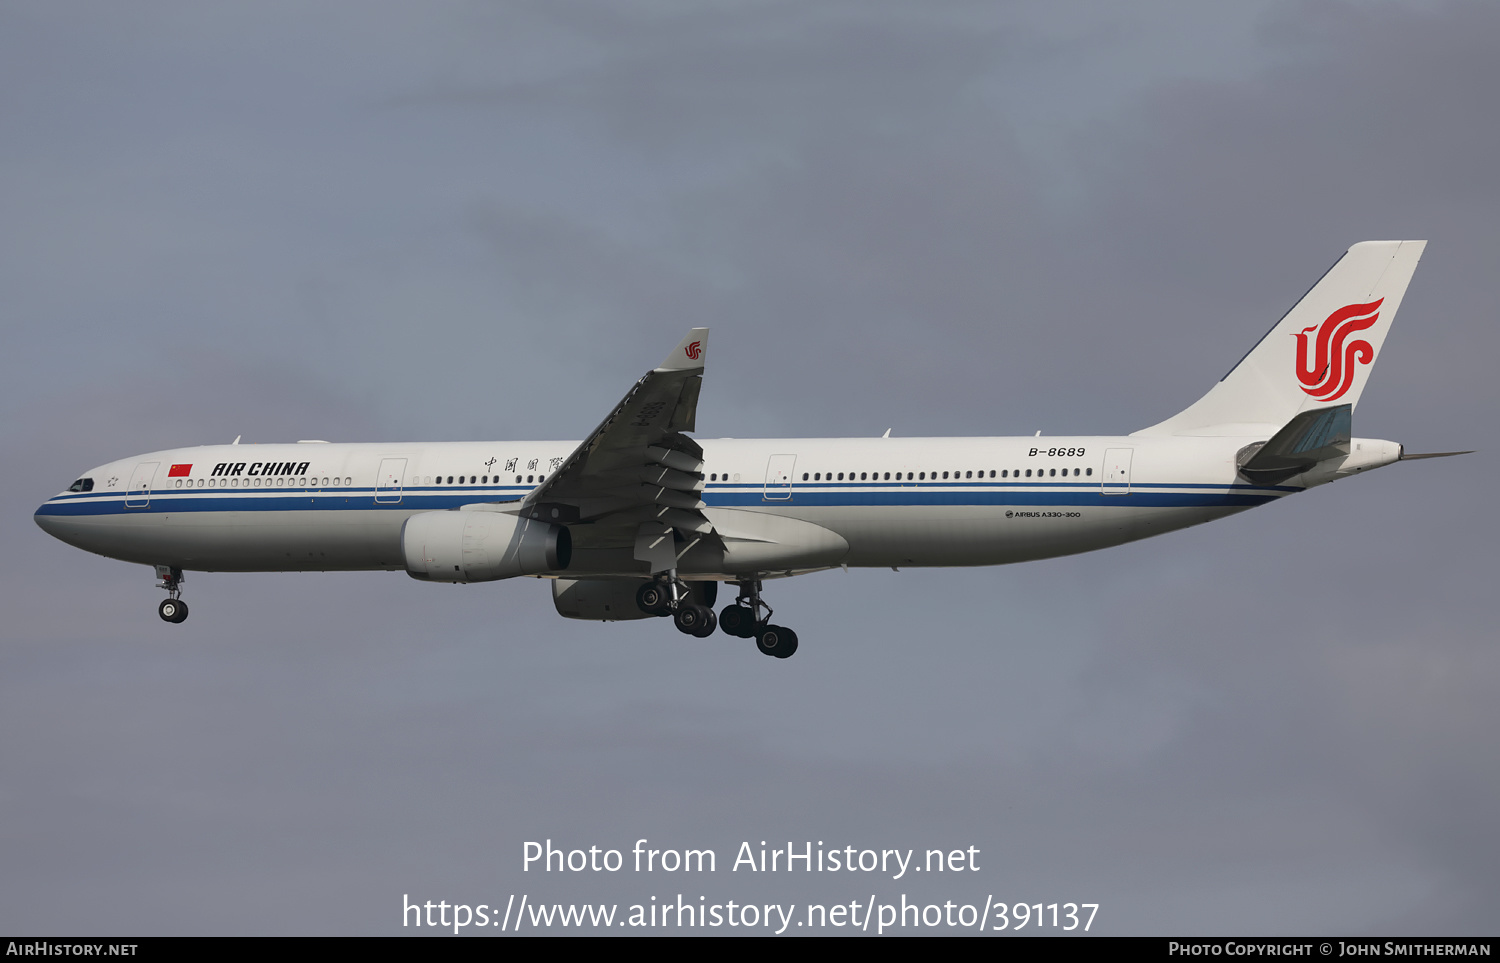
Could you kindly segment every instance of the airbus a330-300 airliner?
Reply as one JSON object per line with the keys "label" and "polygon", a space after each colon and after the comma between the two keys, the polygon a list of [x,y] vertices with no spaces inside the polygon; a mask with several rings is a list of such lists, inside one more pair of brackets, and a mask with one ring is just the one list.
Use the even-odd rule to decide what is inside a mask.
{"label": "airbus a330-300 airliner", "polygon": [[[717,628],[784,659],[798,648],[796,632],[775,624],[761,595],[762,581],[837,567],[968,566],[1005,564],[1099,549],[1213,520],[1412,456],[1394,442],[1351,437],[1351,415],[1426,242],[1374,241],[1354,245],[1229,373],[1187,410],[1126,436],[693,440],[709,330],[695,327],[658,367],[646,373],[583,442],[525,442],[231,445],[174,449],[122,459],[94,468],[37,509],[39,527],[69,544],[112,558],[153,566],[168,597],[159,607],[160,618],[176,624],[188,615],[181,594],[184,571],[403,570],[414,578],[438,582],[478,582],[526,576],[550,578],[556,610],[565,617],[609,621],[670,615],[680,631],[705,638]],[[714,615],[718,583],[737,586],[738,598]]]}

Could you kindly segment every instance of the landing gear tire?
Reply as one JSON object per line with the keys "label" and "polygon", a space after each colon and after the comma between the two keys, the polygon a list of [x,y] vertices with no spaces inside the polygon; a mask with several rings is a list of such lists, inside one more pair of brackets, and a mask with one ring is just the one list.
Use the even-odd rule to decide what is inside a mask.
{"label": "landing gear tire", "polygon": [[670,614],[671,595],[667,586],[663,583],[653,581],[641,586],[636,595],[637,604],[641,611],[653,616],[664,616]]}
{"label": "landing gear tire", "polygon": [[704,639],[712,634],[718,624],[712,609],[705,606],[695,605],[681,605],[672,618],[680,632]]}
{"label": "landing gear tire", "polygon": [[718,620],[711,607],[703,606],[703,613],[705,617],[701,628],[691,634],[698,638],[708,638],[712,636],[717,628]]}
{"label": "landing gear tire", "polygon": [[754,636],[757,628],[752,610],[744,605],[732,604],[727,606],[719,613],[718,620],[719,627],[727,634],[739,638],[750,638]]}
{"label": "landing gear tire", "polygon": [[159,616],[165,621],[172,623],[182,623],[188,615],[187,605],[179,599],[168,599],[161,602],[158,609]]}
{"label": "landing gear tire", "polygon": [[762,627],[756,638],[757,646],[762,653],[783,659],[788,658],[796,652],[798,645],[797,634],[793,631],[782,626],[767,625]]}

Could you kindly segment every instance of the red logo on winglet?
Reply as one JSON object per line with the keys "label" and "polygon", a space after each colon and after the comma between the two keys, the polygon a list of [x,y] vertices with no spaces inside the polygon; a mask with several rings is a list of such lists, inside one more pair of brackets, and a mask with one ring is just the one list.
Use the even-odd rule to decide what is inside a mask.
{"label": "red logo on winglet", "polygon": [[694,341],[687,345],[685,349],[685,353],[688,358],[692,360],[697,360],[701,355],[701,341]]}
{"label": "red logo on winglet", "polygon": [[175,464],[170,467],[167,477],[185,477],[190,475],[192,464]]}
{"label": "red logo on winglet", "polygon": [[[1365,340],[1347,341],[1351,335],[1374,326],[1383,298],[1367,304],[1351,304],[1334,311],[1325,321],[1294,334],[1297,339],[1297,375],[1303,391],[1319,401],[1332,401],[1342,396],[1351,386],[1357,364],[1369,364],[1374,358],[1374,348]],[[1312,356],[1309,360],[1309,341],[1313,341]]]}

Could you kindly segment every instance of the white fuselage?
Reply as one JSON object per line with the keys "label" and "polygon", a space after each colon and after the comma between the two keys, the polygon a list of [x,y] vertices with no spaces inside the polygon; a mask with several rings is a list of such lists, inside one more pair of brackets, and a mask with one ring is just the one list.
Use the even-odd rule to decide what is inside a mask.
{"label": "white fuselage", "polygon": [[[682,556],[680,574],[703,578],[768,577],[834,566],[948,566],[1001,564],[1093,550],[1213,520],[1399,456],[1399,445],[1357,439],[1348,461],[1315,477],[1299,476],[1279,485],[1252,485],[1236,473],[1236,453],[1260,437],[1052,437],[703,440],[706,515],[731,548],[726,553]],[[402,570],[402,523],[416,513],[520,499],[537,487],[577,445],[543,441],[415,444],[299,444],[196,447],[152,453],[103,465],[88,474],[93,489],[58,493],[35,516],[42,529],[78,547],[116,559],[202,571]],[[639,576],[647,571],[627,547],[589,547],[585,537],[562,576]]]}

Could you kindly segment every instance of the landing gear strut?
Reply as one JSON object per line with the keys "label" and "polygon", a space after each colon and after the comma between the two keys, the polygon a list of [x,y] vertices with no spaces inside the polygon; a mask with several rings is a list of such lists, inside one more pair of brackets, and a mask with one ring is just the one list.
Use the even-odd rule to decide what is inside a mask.
{"label": "landing gear strut", "polygon": [[740,638],[754,638],[761,652],[783,659],[795,654],[798,644],[796,632],[784,627],[769,624],[773,611],[760,597],[761,584],[759,580],[745,579],[735,583],[740,588],[736,602],[724,608],[719,617],[719,624],[725,633]]}
{"label": "landing gear strut", "polygon": [[767,623],[773,613],[770,607],[760,597],[761,582],[747,579],[734,583],[739,589],[737,600],[722,610],[719,617],[719,624],[725,633],[740,638],[752,638],[756,636],[760,627]]}
{"label": "landing gear strut", "polygon": [[188,617],[188,607],[181,599],[181,587],[184,577],[181,568],[159,565],[156,568],[158,579],[157,587],[167,590],[169,597],[158,606],[159,616],[165,621],[173,623],[182,623]]}
{"label": "landing gear strut", "polygon": [[[679,631],[700,638],[710,637],[717,627],[717,619],[711,607],[696,603],[691,591],[683,581],[677,578],[675,570],[670,570],[665,579],[656,579],[643,585],[637,592],[637,604],[642,611],[655,616],[671,616]],[[711,591],[706,597],[712,602],[713,595]],[[716,589],[716,583],[712,583],[710,587]]]}

